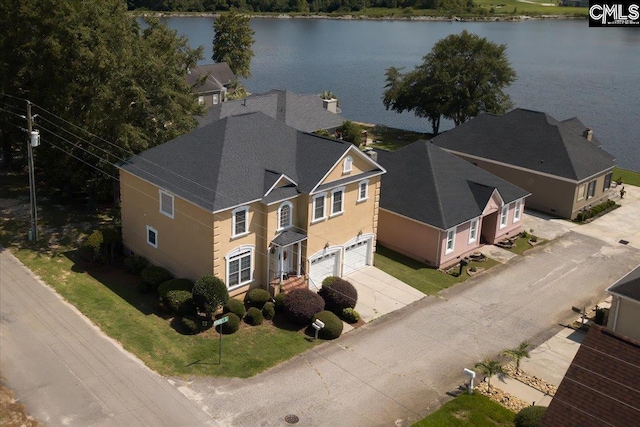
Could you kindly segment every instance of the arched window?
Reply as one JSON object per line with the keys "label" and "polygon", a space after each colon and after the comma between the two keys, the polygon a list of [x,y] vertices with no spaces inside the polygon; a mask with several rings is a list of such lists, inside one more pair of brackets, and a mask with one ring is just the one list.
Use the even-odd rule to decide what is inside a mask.
{"label": "arched window", "polygon": [[229,290],[236,288],[249,283],[253,281],[253,258],[255,247],[251,245],[243,245],[228,253],[226,257],[226,283]]}
{"label": "arched window", "polygon": [[287,201],[288,202],[283,202],[280,206],[278,210],[278,230],[286,229],[292,226],[293,211],[293,207],[292,203]]}
{"label": "arched window", "polygon": [[348,173],[352,171],[352,166],[353,160],[351,156],[347,156],[344,161],[343,166],[343,173]]}

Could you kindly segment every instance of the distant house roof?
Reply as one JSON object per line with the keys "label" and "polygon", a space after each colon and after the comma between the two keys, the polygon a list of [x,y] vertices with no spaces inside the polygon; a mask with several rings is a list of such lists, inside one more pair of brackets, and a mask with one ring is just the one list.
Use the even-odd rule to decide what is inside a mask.
{"label": "distant house roof", "polygon": [[348,150],[358,150],[350,143],[298,131],[260,112],[235,116],[229,116],[132,157],[120,164],[120,168],[213,212],[261,200],[282,174],[296,183],[295,189],[287,186],[281,191],[273,191],[266,197],[271,201],[294,196],[299,192],[310,193]]}
{"label": "distant house roof", "polygon": [[228,101],[212,107],[205,116],[198,119],[200,127],[228,116],[259,111],[296,129],[307,132],[313,132],[320,129],[332,129],[341,126],[345,120],[342,116],[328,111],[323,106],[323,100],[316,94],[299,94],[286,90],[273,90],[266,93],[253,95],[241,100]]}
{"label": "distant house roof", "polygon": [[638,425],[640,415],[640,342],[619,335],[605,328],[592,324],[545,414],[541,426],[548,427],[566,426],[587,427],[600,427],[604,426],[623,427]]}
{"label": "distant house roof", "polygon": [[[227,85],[236,79],[234,74],[226,62],[219,62],[221,63],[216,63],[197,66],[191,68],[185,77],[186,82],[191,86],[194,86],[194,91],[197,93],[206,93],[220,90]],[[206,78],[201,84],[200,80],[206,76]]]}
{"label": "distant house roof", "polygon": [[615,158],[599,147],[599,142],[589,142],[583,134],[586,128],[577,118],[561,122],[545,113],[522,109],[515,109],[504,115],[482,114],[434,138],[433,143],[448,150],[508,164],[576,181],[582,181],[616,165]]}
{"label": "distant house roof", "polygon": [[610,293],[625,297],[640,302],[640,265],[628,274],[612,285],[607,289]]}
{"label": "distant house roof", "polygon": [[427,141],[421,140],[402,148],[395,152],[378,152],[378,161],[388,171],[381,183],[380,207],[438,228],[445,230],[480,216],[496,189],[506,204],[530,194],[512,184],[485,171],[441,149]]}

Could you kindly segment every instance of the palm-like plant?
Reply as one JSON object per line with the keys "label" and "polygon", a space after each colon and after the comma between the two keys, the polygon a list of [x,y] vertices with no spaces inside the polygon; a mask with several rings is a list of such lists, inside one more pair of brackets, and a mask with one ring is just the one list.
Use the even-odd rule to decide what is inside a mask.
{"label": "palm-like plant", "polygon": [[523,358],[530,358],[529,349],[530,344],[526,341],[521,343],[518,348],[505,350],[500,354],[507,357],[508,357],[514,361],[516,366],[516,372],[519,372],[520,362]]}
{"label": "palm-like plant", "polygon": [[489,392],[491,389],[490,380],[492,376],[497,374],[504,373],[503,367],[499,361],[491,359],[485,359],[485,360],[476,364],[475,367],[479,372],[485,375],[488,379],[488,386]]}

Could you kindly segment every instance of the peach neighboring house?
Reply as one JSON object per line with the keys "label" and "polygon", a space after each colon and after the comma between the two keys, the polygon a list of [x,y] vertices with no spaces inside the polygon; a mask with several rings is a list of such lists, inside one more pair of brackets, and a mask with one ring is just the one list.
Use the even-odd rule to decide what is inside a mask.
{"label": "peach neighboring house", "polygon": [[380,179],[384,169],[352,144],[296,130],[260,112],[223,118],[133,157],[120,165],[122,224],[123,243],[128,250],[170,270],[175,276],[196,279],[205,274],[213,274],[224,280],[232,296],[240,295],[252,288],[274,286],[318,288],[325,277],[332,275],[345,275],[373,262],[376,240]]}
{"label": "peach neighboring house", "polygon": [[529,208],[556,216],[573,219],[580,211],[601,203],[609,197],[611,191],[612,171],[616,164],[615,158],[602,149],[592,130],[588,128],[577,118],[559,121],[545,113],[522,109],[515,109],[503,115],[482,114],[434,138],[432,143],[530,192],[527,204]]}
{"label": "peach neighboring house", "polygon": [[632,271],[612,285],[607,290],[612,296],[612,304],[609,314],[607,327],[616,332],[634,339],[640,341],[640,265]]}
{"label": "peach neighboring house", "polygon": [[378,242],[384,246],[437,268],[450,266],[480,247],[484,243],[493,243],[518,234],[521,230],[525,201],[529,193],[441,149],[429,142],[421,140],[393,152],[377,152],[377,160],[387,171],[382,183],[378,233]]}

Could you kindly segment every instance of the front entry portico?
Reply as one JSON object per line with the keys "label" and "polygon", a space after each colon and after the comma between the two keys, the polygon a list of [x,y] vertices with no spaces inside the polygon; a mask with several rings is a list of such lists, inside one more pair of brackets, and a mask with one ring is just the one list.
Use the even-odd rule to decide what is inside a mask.
{"label": "front entry portico", "polygon": [[268,253],[268,276],[270,285],[275,286],[279,286],[285,288],[300,282],[304,283],[304,276],[302,256],[302,243],[308,238],[305,234],[292,230],[286,230],[276,236],[271,243]]}

